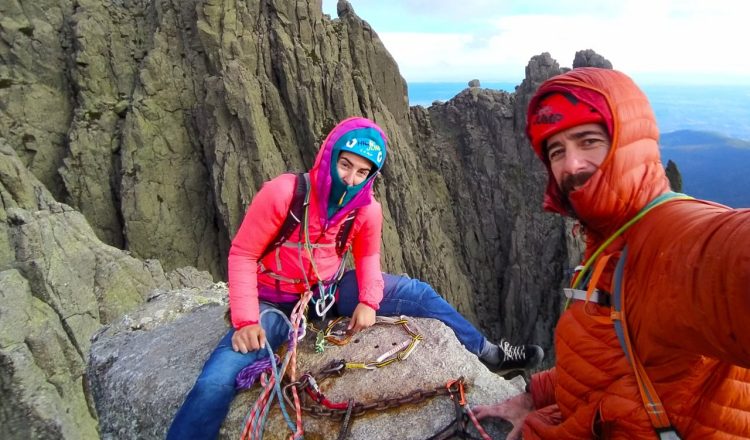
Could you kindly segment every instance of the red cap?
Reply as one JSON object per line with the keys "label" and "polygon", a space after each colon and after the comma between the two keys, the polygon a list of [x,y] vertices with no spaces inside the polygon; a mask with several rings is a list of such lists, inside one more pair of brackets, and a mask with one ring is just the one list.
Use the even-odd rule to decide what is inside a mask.
{"label": "red cap", "polygon": [[572,127],[589,123],[596,123],[605,124],[605,119],[595,108],[580,100],[570,93],[562,93],[556,92],[542,98],[529,119],[528,133],[532,144],[539,154],[543,152],[543,143],[551,136]]}

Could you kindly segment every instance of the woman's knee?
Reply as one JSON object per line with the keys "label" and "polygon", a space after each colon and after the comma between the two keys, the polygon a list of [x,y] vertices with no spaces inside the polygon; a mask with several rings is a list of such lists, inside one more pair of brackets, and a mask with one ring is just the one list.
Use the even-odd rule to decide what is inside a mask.
{"label": "woman's knee", "polygon": [[207,395],[211,393],[223,393],[230,390],[233,391],[235,387],[236,372],[234,375],[232,371],[224,371],[212,370],[210,371],[204,371],[195,382],[194,391],[200,395]]}
{"label": "woman's knee", "polygon": [[411,294],[406,295],[402,295],[402,297],[407,297],[421,303],[426,303],[437,300],[442,300],[442,298],[429,283],[416,279],[407,278],[400,281],[401,285],[399,288]]}

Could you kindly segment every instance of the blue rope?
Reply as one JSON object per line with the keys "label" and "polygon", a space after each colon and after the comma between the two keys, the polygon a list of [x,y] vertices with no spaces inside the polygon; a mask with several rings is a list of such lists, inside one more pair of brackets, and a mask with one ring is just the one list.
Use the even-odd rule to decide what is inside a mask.
{"label": "blue rope", "polygon": [[[273,391],[270,395],[268,401],[264,407],[253,416],[252,420],[253,426],[261,427],[257,439],[262,440],[263,434],[263,427],[266,423],[269,410],[275,396],[278,396],[279,403],[282,413],[287,424],[292,432],[296,432],[296,425],[291,419],[286,409],[280,385],[281,380],[280,375],[280,371],[285,371],[291,357],[292,349],[288,350],[280,370],[276,368],[276,356],[268,342],[265,346],[269,354],[268,358],[257,360],[254,364],[260,362],[268,362],[275,381]],[[289,328],[289,340],[288,342],[290,349],[295,342],[297,336],[294,332],[291,322],[284,313],[274,308],[269,308],[262,311],[259,316],[259,322],[262,322],[263,316],[267,313],[275,313],[280,315]],[[245,418],[245,427],[252,413],[252,409]],[[250,438],[254,438],[254,433],[250,431]],[[260,421],[259,425],[254,424]]]}
{"label": "blue rope", "polygon": [[[276,364],[274,354],[269,344],[265,345],[271,359],[271,369],[275,379],[274,392],[269,398],[268,405],[273,401],[274,394],[277,395],[282,413],[288,425],[293,432],[296,432],[296,424],[291,419],[286,409],[280,385],[281,379],[279,375],[279,369],[276,368]],[[265,309],[261,314],[261,320],[263,315],[267,312],[279,314],[288,326],[290,330],[288,345],[288,349],[282,366],[281,371],[285,371],[291,358],[292,349],[292,344],[296,343],[295,339],[297,335],[294,332],[292,324],[285,314],[278,310],[273,308]],[[268,412],[265,412],[261,426],[264,426]]]}

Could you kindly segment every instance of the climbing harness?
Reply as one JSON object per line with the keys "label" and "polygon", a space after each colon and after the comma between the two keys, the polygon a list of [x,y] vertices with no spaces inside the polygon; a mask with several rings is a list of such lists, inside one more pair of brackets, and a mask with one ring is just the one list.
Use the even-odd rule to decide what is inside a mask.
{"label": "climbing harness", "polygon": [[[325,315],[335,303],[335,294],[338,284],[343,276],[345,269],[346,259],[346,255],[341,255],[341,262],[334,276],[330,280],[323,281],[318,270],[313,253],[313,245],[310,239],[309,230],[309,204],[306,198],[301,226],[300,234],[305,236],[301,243],[306,252],[315,276],[318,281],[316,285],[318,292],[318,296],[313,299],[316,313],[321,319],[325,319]],[[351,224],[344,224],[338,233],[342,236],[342,229],[347,228],[346,234],[347,236],[352,225]],[[302,257],[302,252],[298,252],[299,263],[304,275],[305,273]],[[345,223],[349,223],[353,222],[356,210],[345,220]],[[305,275],[305,283],[306,289],[311,291],[313,288]],[[342,252],[347,252],[349,251],[342,248]]]}
{"label": "climbing harness", "polygon": [[[261,273],[275,279],[277,283],[304,284],[306,289],[314,291],[312,301],[317,316],[323,318],[335,303],[335,296],[336,290],[346,268],[346,262],[349,251],[348,241],[352,232],[358,209],[351,210],[341,224],[334,243],[315,243],[310,239],[309,230],[310,178],[309,173],[297,173],[295,183],[295,190],[287,214],[277,234],[262,253],[258,260]],[[291,278],[278,274],[262,263],[263,258],[271,252],[275,250],[275,260],[277,269],[281,268],[280,250],[283,246],[298,249],[299,266],[305,279]],[[337,253],[342,261],[333,276],[326,280],[320,278],[313,254],[313,249],[335,247]],[[303,248],[306,252],[317,280],[313,285],[306,277],[305,265],[302,259]],[[299,225],[299,242],[291,242],[287,240]]]}

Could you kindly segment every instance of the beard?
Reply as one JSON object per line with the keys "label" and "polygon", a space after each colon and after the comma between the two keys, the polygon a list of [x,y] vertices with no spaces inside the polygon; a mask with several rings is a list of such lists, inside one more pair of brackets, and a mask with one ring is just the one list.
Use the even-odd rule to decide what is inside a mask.
{"label": "beard", "polygon": [[589,179],[595,172],[581,172],[576,174],[565,176],[560,186],[563,196],[567,199],[570,193],[576,189],[576,187],[579,187],[586,183]]}

